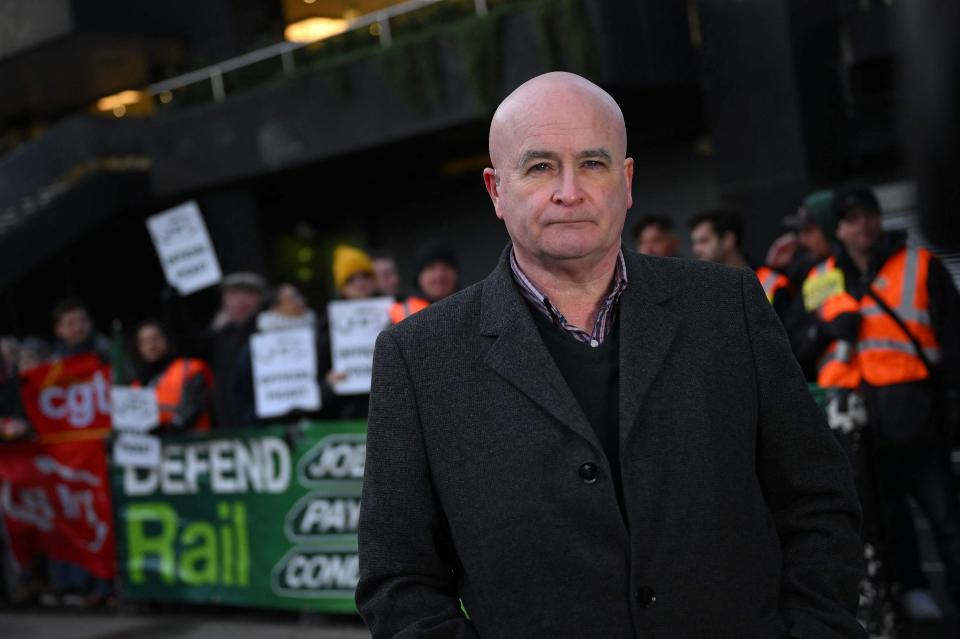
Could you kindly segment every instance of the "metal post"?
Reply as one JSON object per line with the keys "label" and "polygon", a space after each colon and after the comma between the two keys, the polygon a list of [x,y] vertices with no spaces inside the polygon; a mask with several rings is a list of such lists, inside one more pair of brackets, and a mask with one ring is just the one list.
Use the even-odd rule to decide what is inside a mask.
{"label": "metal post", "polygon": [[380,30],[379,39],[380,37],[380,43],[382,47],[389,47],[392,42],[392,38],[389,21],[389,16],[385,15],[381,15],[379,22]]}
{"label": "metal post", "polygon": [[280,55],[284,74],[288,77],[292,77],[295,72],[295,63],[292,51],[286,48]]}
{"label": "metal post", "polygon": [[219,68],[215,67],[210,70],[210,78],[212,87],[212,91],[215,102],[223,102],[225,96],[225,92],[222,74]]}
{"label": "metal post", "polygon": [[488,10],[487,4],[486,0],[474,0],[475,8],[476,12],[478,16],[483,16],[487,14]]}

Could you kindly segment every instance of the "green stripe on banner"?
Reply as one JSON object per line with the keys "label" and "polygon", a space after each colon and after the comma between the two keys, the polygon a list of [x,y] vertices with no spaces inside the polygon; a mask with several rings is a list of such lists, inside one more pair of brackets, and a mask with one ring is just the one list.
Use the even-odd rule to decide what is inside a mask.
{"label": "green stripe on banner", "polygon": [[287,427],[270,427],[203,434],[165,434],[161,465],[153,469],[110,466],[116,516],[118,567],[123,596],[128,599],[257,606],[355,614],[353,597],[358,571],[356,529],[359,512],[366,439],[365,422],[315,422]]}

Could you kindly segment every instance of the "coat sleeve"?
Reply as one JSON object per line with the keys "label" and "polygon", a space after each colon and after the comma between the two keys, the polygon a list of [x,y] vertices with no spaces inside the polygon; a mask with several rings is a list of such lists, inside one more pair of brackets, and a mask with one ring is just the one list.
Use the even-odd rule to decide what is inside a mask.
{"label": "coat sleeve", "polygon": [[867,636],[855,618],[859,582],[863,572],[862,546],[859,535],[860,510],[849,461],[825,422],[806,385],[781,326],[765,298],[755,276],[745,271],[742,277],[744,312],[755,365],[758,397],[757,472],[767,505],[772,513],[780,539],[782,553],[781,614],[793,638],[858,638]]}
{"label": "coat sleeve", "polygon": [[403,354],[389,331],[384,331],[377,340],[374,358],[365,470],[358,534],[359,541],[360,573],[356,596],[358,608],[374,637],[401,637],[472,638],[478,636],[473,626],[461,611],[454,571],[455,560],[447,524],[432,484],[414,389]]}

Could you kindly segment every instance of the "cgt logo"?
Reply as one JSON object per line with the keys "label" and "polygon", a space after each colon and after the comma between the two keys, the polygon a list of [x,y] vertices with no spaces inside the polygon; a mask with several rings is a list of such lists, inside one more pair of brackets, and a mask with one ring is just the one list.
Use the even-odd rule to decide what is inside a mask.
{"label": "cgt logo", "polygon": [[51,386],[40,391],[38,401],[40,412],[49,419],[66,421],[73,428],[83,428],[91,425],[98,415],[110,415],[109,383],[105,379],[102,373],[97,371],[90,381],[73,384],[65,387]]}
{"label": "cgt logo", "polygon": [[366,435],[360,434],[334,434],[321,439],[299,462],[297,468],[298,479],[304,487],[319,487],[348,480],[357,481],[363,478],[365,461]]}

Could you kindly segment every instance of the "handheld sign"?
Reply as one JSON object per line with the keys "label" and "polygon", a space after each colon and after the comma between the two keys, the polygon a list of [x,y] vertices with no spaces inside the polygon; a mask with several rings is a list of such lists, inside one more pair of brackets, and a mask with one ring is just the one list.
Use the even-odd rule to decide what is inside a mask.
{"label": "handheld sign", "polygon": [[113,463],[120,466],[147,467],[145,468],[159,467],[161,462],[161,445],[159,437],[140,433],[124,432],[118,435],[114,443],[113,452]]}
{"label": "handheld sign", "polygon": [[114,429],[118,430],[138,432],[145,432],[159,425],[159,410],[155,390],[151,388],[140,388],[116,386],[111,387],[111,404],[112,424]]}
{"label": "handheld sign", "polygon": [[321,404],[319,388],[317,381],[317,367],[314,331],[310,327],[272,331],[251,336],[251,349],[254,381],[256,414],[261,418],[279,416],[294,410],[318,410]]}
{"label": "handheld sign", "polygon": [[181,295],[186,295],[221,282],[222,277],[221,270],[212,244],[198,206],[195,202],[190,201],[148,218],[147,226],[157,252],[168,283],[178,290]]}
{"label": "handheld sign", "polygon": [[381,297],[372,299],[331,302],[328,306],[333,370],[347,375],[346,379],[334,385],[334,392],[341,395],[370,393],[374,347],[378,334],[390,324],[389,311],[394,301],[391,297]]}

